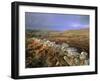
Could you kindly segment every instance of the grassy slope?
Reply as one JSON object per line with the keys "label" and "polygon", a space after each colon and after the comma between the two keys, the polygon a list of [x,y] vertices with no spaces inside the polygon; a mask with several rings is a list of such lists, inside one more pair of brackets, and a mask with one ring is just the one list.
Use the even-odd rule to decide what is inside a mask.
{"label": "grassy slope", "polygon": [[59,43],[65,42],[69,44],[71,46],[76,47],[80,49],[81,49],[81,52],[83,50],[84,52],[84,50],[89,53],[89,29],[81,29],[79,30],[73,30],[65,31],[59,34],[59,33],[55,35],[56,34],[52,34],[52,35],[48,37],[49,40],[58,42]]}

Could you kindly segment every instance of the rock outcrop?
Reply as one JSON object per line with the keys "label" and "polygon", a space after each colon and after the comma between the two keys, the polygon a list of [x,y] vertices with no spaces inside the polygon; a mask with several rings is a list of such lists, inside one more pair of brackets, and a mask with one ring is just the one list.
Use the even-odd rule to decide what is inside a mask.
{"label": "rock outcrop", "polygon": [[35,38],[31,38],[27,40],[26,41],[26,68],[42,67],[49,67],[64,66],[76,66],[85,65],[89,65],[89,61],[88,54],[87,52],[83,51],[80,53],[77,51],[79,50],[74,47],[70,47],[67,43],[57,44],[54,42],[48,41],[50,40],[43,39],[43,40]]}

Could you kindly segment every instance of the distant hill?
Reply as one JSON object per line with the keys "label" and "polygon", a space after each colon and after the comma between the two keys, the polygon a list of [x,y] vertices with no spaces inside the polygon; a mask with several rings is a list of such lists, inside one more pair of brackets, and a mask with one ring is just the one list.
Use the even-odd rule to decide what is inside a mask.
{"label": "distant hill", "polygon": [[62,35],[70,35],[68,34],[73,35],[89,35],[89,28],[87,28],[83,29],[73,30],[69,30],[62,32]]}

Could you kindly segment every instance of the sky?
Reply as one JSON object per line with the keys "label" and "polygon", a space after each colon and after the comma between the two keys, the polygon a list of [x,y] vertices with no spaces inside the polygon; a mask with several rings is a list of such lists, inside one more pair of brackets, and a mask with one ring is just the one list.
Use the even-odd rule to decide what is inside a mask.
{"label": "sky", "polygon": [[86,28],[89,28],[89,15],[82,15],[68,14],[62,14],[48,13],[39,13],[29,12],[25,12],[25,25],[26,29],[30,29],[43,30],[50,30],[59,31],[74,30]]}

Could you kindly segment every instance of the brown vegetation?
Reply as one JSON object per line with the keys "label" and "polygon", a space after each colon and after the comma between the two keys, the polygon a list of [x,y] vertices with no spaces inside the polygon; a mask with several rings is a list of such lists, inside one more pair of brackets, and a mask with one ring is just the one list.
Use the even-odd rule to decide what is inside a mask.
{"label": "brown vegetation", "polygon": [[[32,39],[32,37],[38,38],[42,40],[45,39],[49,40],[56,43],[56,44],[60,44],[65,43],[69,44],[69,46],[77,48],[79,53],[81,53],[83,51],[87,52],[89,55],[89,29],[84,29],[82,30],[72,30],[61,32],[53,32],[55,31],[45,32],[48,34],[42,34],[44,35],[40,34],[43,33],[39,31],[38,33],[36,32],[29,31],[27,32],[26,30],[26,67],[30,68],[37,67],[46,67],[61,66],[69,66],[71,65],[69,64],[74,65],[76,64],[74,63],[76,58],[75,59],[73,58],[70,60],[70,57],[65,57],[64,55],[60,55],[59,52],[55,51],[56,49],[46,46],[45,46],[39,42]],[[73,61],[73,63],[71,62],[71,63],[69,62],[69,63],[65,61],[63,57],[67,58],[70,61]],[[82,62],[84,62],[83,60]]]}

